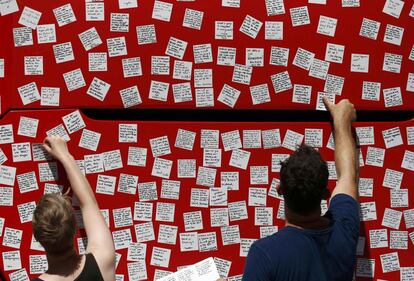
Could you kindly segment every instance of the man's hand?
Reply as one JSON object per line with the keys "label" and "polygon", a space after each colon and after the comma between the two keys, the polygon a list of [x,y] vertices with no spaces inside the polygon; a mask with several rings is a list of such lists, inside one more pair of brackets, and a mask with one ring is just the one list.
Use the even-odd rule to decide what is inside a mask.
{"label": "man's hand", "polygon": [[341,100],[337,105],[333,104],[328,98],[324,97],[323,96],[323,101],[327,109],[330,113],[333,119],[334,125],[344,128],[347,128],[351,126],[352,122],[356,120],[356,112],[353,104],[348,101],[350,100],[346,99]]}
{"label": "man's hand", "polygon": [[44,149],[54,158],[62,162],[64,160],[72,157],[68,150],[65,140],[59,136],[51,136],[45,138],[43,144]]}

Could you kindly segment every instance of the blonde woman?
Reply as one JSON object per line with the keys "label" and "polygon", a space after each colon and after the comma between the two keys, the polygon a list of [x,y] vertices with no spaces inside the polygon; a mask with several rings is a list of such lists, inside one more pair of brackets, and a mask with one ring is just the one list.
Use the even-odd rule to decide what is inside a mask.
{"label": "blonde woman", "polygon": [[31,280],[58,281],[81,280],[115,281],[115,250],[111,233],[100,211],[99,207],[89,183],[78,167],[74,159],[68,150],[66,143],[59,135],[45,138],[43,145],[47,152],[63,165],[73,191],[79,200],[88,242],[85,255],[79,255],[74,246],[74,240],[77,230],[74,211],[68,197],[58,194],[46,194],[40,200],[34,212],[32,225],[34,237],[45,248],[48,265],[48,271]]}

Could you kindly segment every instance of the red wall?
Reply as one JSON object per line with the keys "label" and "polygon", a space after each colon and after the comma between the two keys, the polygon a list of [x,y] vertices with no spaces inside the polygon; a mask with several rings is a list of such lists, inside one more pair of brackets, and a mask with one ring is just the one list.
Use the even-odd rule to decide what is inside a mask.
{"label": "red wall", "polygon": [[[0,115],[4,115],[0,121],[0,125],[13,124],[15,143],[27,142],[38,143],[44,139],[46,131],[62,123],[61,118],[79,108],[124,108],[118,91],[133,86],[138,87],[143,102],[136,108],[196,109],[194,80],[188,81],[173,79],[174,58],[170,57],[170,76],[151,75],[151,56],[166,56],[165,52],[170,36],[189,42],[183,60],[194,61],[193,45],[211,43],[214,62],[193,65],[193,69],[213,69],[214,106],[210,109],[231,109],[217,100],[224,83],[242,91],[234,109],[315,109],[318,92],[324,91],[325,80],[308,76],[307,71],[292,64],[297,49],[302,48],[315,53],[315,58],[324,60],[327,43],[345,45],[345,52],[342,64],[330,63],[329,74],[345,77],[344,89],[336,101],[348,97],[358,109],[379,110],[413,110],[414,96],[407,88],[407,77],[414,72],[413,60],[409,58],[414,46],[414,38],[412,10],[414,1],[406,0],[400,16],[395,18],[383,12],[385,1],[361,1],[360,7],[343,8],[340,1],[330,1],[325,5],[310,4],[306,1],[284,1],[286,13],[267,17],[265,1],[241,1],[241,8],[221,7],[221,1],[168,1],[174,5],[171,20],[166,22],[151,18],[154,1],[140,1],[137,8],[119,10],[118,1],[105,1],[105,21],[85,21],[85,4],[81,1],[30,1],[20,0],[18,12],[0,17],[0,59],[5,59],[5,77],[0,79]],[[177,159],[196,159],[197,167],[202,165],[203,150],[200,146],[200,129],[217,129],[221,133],[238,129],[241,135],[243,130],[279,128],[283,140],[287,129],[303,134],[306,128],[323,128],[323,146],[320,150],[326,160],[334,161],[333,151],[326,147],[330,133],[329,123],[210,123],[180,122],[161,123],[153,122],[132,122],[138,124],[138,143],[117,143],[118,124],[131,122],[105,122],[90,120],[83,116],[87,129],[103,134],[96,154],[120,148],[124,168],[101,173],[117,177],[117,184],[121,172],[139,176],[139,183],[157,181],[158,197],[161,191],[161,178],[151,176],[153,159],[148,140],[160,136],[168,136],[172,153],[161,158],[174,160],[170,179],[177,180]],[[406,150],[413,150],[407,139],[406,128],[414,126],[411,121],[396,123],[357,123],[356,127],[375,126],[375,143],[369,146],[385,148],[382,130],[400,127],[403,144],[386,150],[383,167],[362,166],[360,177],[374,179],[373,197],[361,197],[361,202],[376,202],[377,220],[362,222],[361,237],[367,237],[363,256],[357,258],[375,258],[375,279],[399,280],[399,271],[384,273],[381,267],[380,255],[397,251],[401,267],[413,267],[413,241],[408,238],[408,249],[369,249],[369,230],[386,229],[389,243],[391,230],[381,224],[385,208],[390,208],[390,189],[382,186],[386,168],[404,172],[401,187],[409,189],[409,206],[398,211],[412,209],[413,196],[411,185],[413,181],[413,171],[402,168],[401,163]],[[194,263],[206,257],[213,256],[232,261],[229,277],[243,272],[244,258],[239,257],[239,245],[223,246],[219,227],[210,227],[210,209],[202,209],[204,229],[199,233],[215,231],[217,235],[218,251],[180,253],[178,238],[176,245],[167,245],[148,241],[146,264],[150,281],[157,267],[150,265],[152,246],[172,249],[169,265],[165,270],[175,271],[178,266]],[[222,152],[222,165],[217,171],[215,186],[220,186],[219,176],[221,171],[239,171],[240,191],[229,191],[228,202],[247,200],[249,184],[249,166],[269,166],[269,184],[253,186],[269,189],[272,178],[279,178],[278,172],[271,172],[271,153],[291,153],[287,148],[278,147],[270,149],[243,149],[251,152],[248,170],[243,170],[228,166],[231,152]],[[39,182],[39,190],[21,194],[15,181],[13,206],[0,206],[0,217],[5,218],[5,227],[24,230],[20,248],[23,267],[29,272],[29,256],[43,254],[30,249],[31,222],[20,223],[17,205],[38,200],[43,193],[44,183]],[[56,24],[57,43],[38,44],[36,30],[33,30],[34,45],[14,48],[13,28],[22,27],[18,22],[25,5],[42,13],[39,24]],[[254,67],[250,85],[244,85],[232,82],[234,67],[217,65],[217,51],[219,46],[237,48],[236,64],[245,64],[245,48],[264,48],[264,67]],[[40,93],[41,87],[60,87],[60,104],[56,111],[24,111],[24,109],[45,109],[53,107],[41,106],[39,101],[23,106],[17,88],[35,81]],[[106,39],[125,35],[128,55],[108,58],[108,72],[88,72],[88,53],[108,51]],[[261,21],[279,21],[284,23],[284,40],[265,40],[265,29],[263,25],[255,40],[238,31],[247,14]],[[293,89],[275,94],[270,76],[288,70],[292,84],[312,85],[311,104],[292,103]],[[363,81],[381,82],[381,90],[400,86],[403,102],[402,106],[386,107],[382,91],[379,101],[368,101],[361,98]],[[189,207],[190,190],[197,186],[195,179],[181,179],[180,200],[159,199],[159,201],[176,203],[174,223],[164,223],[178,226],[178,233],[184,232],[182,213],[199,209]],[[110,229],[115,231],[112,209],[132,206],[140,199],[136,196],[115,192],[115,196],[96,194],[101,208],[110,210]],[[8,159],[3,165],[17,167],[17,175],[33,171],[40,182],[37,162],[13,162],[10,144],[0,144]],[[138,168],[127,165],[128,146],[148,147],[147,167]],[[230,223],[239,225],[241,238],[259,238],[259,227],[254,225],[254,207],[248,206],[249,219]],[[70,2],[78,20],[62,27],[58,26],[52,10]],[[95,76],[112,86],[103,103],[85,93]],[[135,27],[148,24],[156,25],[157,44],[138,45]],[[20,116],[39,119],[39,126],[36,139],[17,135]],[[170,83],[168,100],[164,102],[148,99],[150,80]],[[174,147],[177,129],[185,129],[197,133],[193,150],[189,151]],[[56,65],[52,45],[72,42],[75,60]],[[86,85],[78,90],[68,92],[62,74],[79,68],[82,70]],[[205,12],[201,30],[190,29],[182,26],[186,7]],[[234,40],[214,40],[214,21],[234,21]],[[24,72],[24,56],[43,56],[44,75],[26,76]],[[140,56],[143,76],[123,78],[122,59]],[[95,26],[103,43],[86,52],[77,35]],[[110,32],[110,13],[129,13],[129,33]],[[174,103],[172,85],[190,81],[192,90],[192,102]],[[271,102],[253,106],[249,87],[267,83]],[[378,38],[374,40],[359,36],[360,28],[364,17],[381,23]],[[292,27],[289,9],[307,5],[311,24]],[[335,37],[316,33],[320,15],[338,19]],[[269,65],[271,46],[289,48],[288,66]],[[351,54],[370,54],[369,73],[351,72]],[[383,42],[387,23],[404,28],[401,46]],[[392,73],[383,70],[384,53],[403,55],[400,73]],[[95,152],[78,147],[81,130],[70,135],[71,140],[68,144],[76,159]],[[267,206],[274,208],[273,224],[281,228],[285,221],[275,218],[281,200],[267,196]],[[122,256],[116,271],[128,280],[126,250],[118,250]],[[403,217],[399,230],[413,234],[412,228],[408,230]],[[97,174],[87,176],[94,189],[96,185]],[[155,220],[155,205],[154,201],[154,230],[157,238],[159,222]],[[361,149],[365,161],[368,148],[365,144]],[[1,245],[1,252],[17,250]],[[58,183],[67,184],[60,168],[61,178]],[[134,226],[130,226],[132,237],[135,242]],[[330,180],[329,187],[334,188],[334,180]],[[86,236],[81,229],[79,236]],[[11,109],[23,109],[6,113]],[[6,277],[13,271],[6,271]]]}
{"label": "red wall", "polygon": [[[292,64],[296,52],[299,47],[315,53],[315,58],[324,60],[327,43],[345,45],[345,51],[343,63],[330,63],[329,74],[345,77],[345,82],[342,96],[336,99],[349,98],[359,109],[384,109],[384,102],[382,92],[379,101],[361,100],[363,81],[381,82],[381,89],[401,87],[403,105],[387,109],[413,109],[413,95],[406,90],[408,74],[414,72],[413,61],[408,59],[414,43],[413,18],[409,16],[414,1],[405,1],[400,17],[396,18],[382,12],[385,1],[360,1],[360,7],[341,7],[341,1],[328,1],[327,5],[308,4],[307,1],[285,1],[285,14],[267,16],[265,1],[241,1],[240,8],[221,7],[221,1],[167,1],[174,5],[170,22],[162,21],[151,18],[154,1],[139,1],[138,8],[120,10],[117,1],[105,1],[105,21],[85,21],[85,4],[74,1],[19,1],[20,11],[0,18],[0,31],[2,35],[2,42],[0,46],[0,57],[5,59],[6,77],[1,79],[2,113],[9,108],[41,108],[39,101],[23,106],[17,91],[18,87],[35,81],[38,88],[45,87],[59,87],[61,91],[61,108],[94,107],[123,107],[118,90],[137,85],[143,102],[136,107],[151,108],[196,108],[194,83],[192,83],[192,102],[174,103],[171,85],[184,82],[193,82],[173,79],[172,75],[175,58],[171,57],[170,64],[171,68],[170,75],[151,75],[151,56],[164,56],[170,36],[189,42],[183,60],[194,61],[192,45],[212,43],[213,63],[193,64],[193,68],[213,68],[214,109],[230,109],[217,100],[224,84],[228,84],[242,92],[234,108],[275,109],[315,109],[317,93],[324,90],[324,80],[308,76],[308,72]],[[21,27],[18,23],[24,5],[43,13],[38,24],[56,24],[57,43],[37,44],[36,31],[33,31],[34,45],[14,48],[12,28]],[[232,47],[237,48],[236,64],[245,64],[245,48],[264,48],[264,67],[254,67],[250,85],[244,85],[232,82],[233,66],[217,66],[217,51],[219,46]],[[88,52],[107,52],[106,39],[125,35],[128,53],[124,56],[108,58],[108,72],[88,72]],[[311,103],[309,104],[292,103],[292,89],[276,94],[269,76],[288,70],[292,84],[312,85]],[[78,21],[61,27],[57,25],[52,10],[70,2]],[[95,76],[112,85],[103,103],[85,93]],[[62,74],[79,68],[82,71],[87,86],[68,93]],[[71,41],[73,47],[75,60],[59,64],[55,62],[52,45]],[[44,75],[36,76],[24,76],[24,56],[43,56],[44,64]],[[137,45],[136,25],[155,24],[157,44]],[[122,58],[140,57],[143,70],[142,76],[123,79]],[[171,83],[167,102],[148,99],[149,88],[151,80]],[[86,53],[77,35],[95,26],[103,43]],[[214,40],[214,21],[234,21],[234,40]],[[252,106],[249,86],[255,86],[261,84],[268,84],[271,102]],[[255,40],[238,31],[247,14],[264,23]],[[204,12],[201,30],[192,29],[182,26],[186,7]],[[288,67],[269,65],[271,46],[290,48]],[[284,25],[284,40],[265,40],[264,21],[281,21]],[[129,13],[129,32],[110,32],[110,13]],[[361,24],[364,17],[381,23],[378,38],[374,40],[359,36]],[[310,24],[292,27],[289,9],[307,5],[310,17]],[[370,54],[369,73],[350,72],[351,54]],[[320,15],[338,19],[335,37],[316,33]],[[385,30],[388,24],[404,28],[401,46],[383,42]],[[386,72],[382,70],[385,53],[402,55],[401,73]]]}

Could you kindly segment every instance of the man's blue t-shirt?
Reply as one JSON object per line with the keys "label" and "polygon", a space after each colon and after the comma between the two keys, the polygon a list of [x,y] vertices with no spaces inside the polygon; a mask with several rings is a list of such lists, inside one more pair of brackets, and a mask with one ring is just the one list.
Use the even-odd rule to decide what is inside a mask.
{"label": "man's blue t-shirt", "polygon": [[314,281],[347,281],[352,280],[356,259],[356,249],[359,233],[359,205],[356,200],[345,194],[337,194],[331,199],[329,208],[325,216],[331,220],[331,227],[321,230],[300,229],[295,227],[287,226],[278,232],[272,235],[257,241],[251,246],[247,258],[243,277],[243,281],[299,281],[303,280]]}

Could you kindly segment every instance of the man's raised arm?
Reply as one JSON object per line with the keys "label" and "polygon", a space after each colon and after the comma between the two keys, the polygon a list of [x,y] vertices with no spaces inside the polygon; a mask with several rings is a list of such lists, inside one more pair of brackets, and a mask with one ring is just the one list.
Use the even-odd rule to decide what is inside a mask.
{"label": "man's raised arm", "polygon": [[333,123],[335,147],[335,161],[338,180],[335,188],[332,194],[333,198],[336,194],[343,193],[349,195],[358,201],[358,167],[358,159],[356,151],[355,141],[352,134],[352,123],[356,118],[356,112],[353,104],[346,99],[340,101],[337,105],[331,103],[325,96],[323,100],[326,107],[330,113],[333,119]]}

